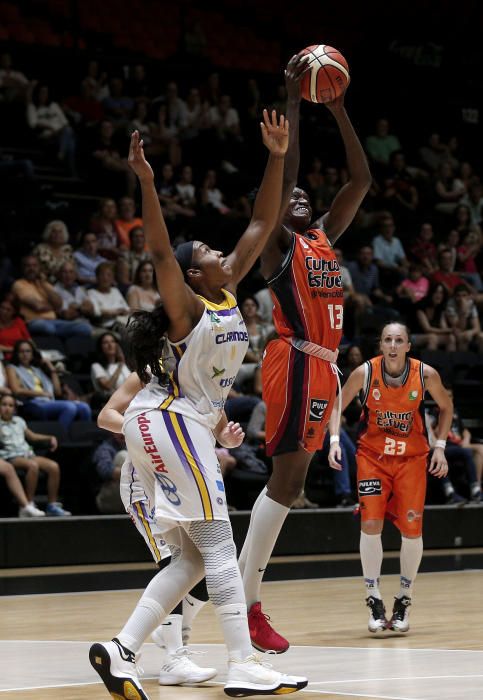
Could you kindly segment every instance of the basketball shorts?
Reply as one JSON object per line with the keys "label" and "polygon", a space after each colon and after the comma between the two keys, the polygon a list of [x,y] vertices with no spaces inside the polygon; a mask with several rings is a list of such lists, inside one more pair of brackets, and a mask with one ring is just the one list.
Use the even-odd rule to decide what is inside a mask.
{"label": "basketball shorts", "polygon": [[337,378],[330,364],[322,359],[303,353],[280,338],[268,344],[262,363],[263,398],[267,406],[266,423],[266,451],[268,456],[272,456],[296,451],[301,447],[310,453],[314,452],[322,448],[326,427],[335,401],[337,389]]}
{"label": "basketball shorts", "polygon": [[134,417],[125,424],[124,430],[128,452],[148,500],[154,510],[154,517],[161,531],[165,532],[179,525],[183,526],[194,520],[229,520],[224,485],[220,467],[215,451],[215,440],[210,429],[188,417],[170,411],[153,409]]}
{"label": "basketball shorts", "polygon": [[164,539],[163,534],[155,520],[152,513],[153,509],[140,482],[139,478],[135,469],[129,458],[124,461],[121,469],[120,492],[122,502],[133,523],[145,541],[156,563],[172,555]]}
{"label": "basketball shorts", "polygon": [[426,492],[428,455],[401,458],[370,452],[359,448],[356,454],[358,491],[361,517],[362,521],[387,518],[393,522],[403,535],[417,537],[422,534],[423,515]]}

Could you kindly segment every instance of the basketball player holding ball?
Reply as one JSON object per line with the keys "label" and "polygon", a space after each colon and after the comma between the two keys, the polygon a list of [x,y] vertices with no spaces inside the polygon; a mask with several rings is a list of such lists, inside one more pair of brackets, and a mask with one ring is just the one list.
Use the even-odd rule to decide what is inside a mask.
{"label": "basketball player holding ball", "polygon": [[[266,487],[255,502],[246,539],[239,560],[249,612],[249,624],[252,643],[258,650],[282,653],[288,649],[290,643],[273,629],[261,608],[260,597],[261,581],[281,528],[292,504],[302,490],[313,453],[322,447],[325,431],[337,393],[337,372],[336,363],[343,324],[343,291],[339,267],[332,246],[351,223],[371,184],[371,175],[363,149],[344,107],[344,91],[326,105],[336,120],[344,144],[350,178],[338,193],[329,211],[319,219],[312,222],[312,210],[307,193],[296,186],[299,164],[299,110],[302,86],[304,97],[308,97],[307,87],[313,79],[315,46],[290,59],[286,70],[287,114],[291,124],[289,145],[284,168],[284,183],[279,221],[262,253],[261,270],[270,290],[274,306],[273,319],[279,338],[268,343],[262,365],[263,397],[267,405],[266,434],[266,453],[273,458],[273,471]],[[321,68],[317,57],[316,84],[322,84]]]}
{"label": "basketball player holding ball", "polygon": [[[380,341],[381,355],[366,362],[352,372],[342,390],[342,411],[360,392],[362,408],[356,456],[358,489],[361,518],[360,552],[367,595],[366,603],[370,610],[368,629],[374,633],[388,629],[402,633],[409,631],[409,609],[413,585],[423,554],[422,526],[426,489],[426,471],[439,478],[446,476],[448,469],[445,453],[446,439],[452,423],[453,411],[451,398],[443,386],[438,372],[433,368],[407,356],[411,346],[407,327],[398,323],[390,323],[383,328]],[[400,574],[400,590],[395,599],[391,618],[387,621],[379,587],[379,580],[383,555],[381,536],[385,517],[392,520],[401,533]],[[428,458],[429,450],[424,418],[424,396],[426,389],[440,408],[437,440],[430,462]],[[329,465],[335,469],[340,469],[339,416],[332,415],[329,423],[330,437]]]}

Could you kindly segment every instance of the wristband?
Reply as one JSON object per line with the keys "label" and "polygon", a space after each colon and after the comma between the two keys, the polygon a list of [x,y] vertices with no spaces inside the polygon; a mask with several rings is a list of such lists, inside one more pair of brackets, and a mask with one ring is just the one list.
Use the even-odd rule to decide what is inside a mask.
{"label": "wristband", "polygon": [[339,437],[340,436],[335,434],[330,436],[330,444],[332,444],[336,442],[338,443],[340,441]]}
{"label": "wristband", "polygon": [[435,444],[435,448],[440,448],[444,450],[446,447],[446,440],[440,439],[438,439]]}

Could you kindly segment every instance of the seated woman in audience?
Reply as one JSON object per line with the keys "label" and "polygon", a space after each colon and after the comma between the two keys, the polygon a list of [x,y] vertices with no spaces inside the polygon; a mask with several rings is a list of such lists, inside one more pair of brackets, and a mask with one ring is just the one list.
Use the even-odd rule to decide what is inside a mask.
{"label": "seated woman in audience", "polygon": [[475,290],[479,292],[483,291],[483,285],[481,277],[477,267],[476,260],[481,250],[483,242],[483,238],[482,233],[479,227],[473,227],[464,237],[461,244],[457,249],[457,263],[456,267],[462,277],[466,280],[473,286]]}
{"label": "seated woman in audience", "polygon": [[470,350],[470,346],[475,346],[479,353],[483,353],[483,335],[476,305],[465,285],[460,285],[455,288],[453,297],[448,301],[445,311],[445,318],[456,339],[457,350],[462,351]]}
{"label": "seated woman in audience", "polygon": [[274,330],[272,325],[261,320],[258,314],[259,304],[255,298],[250,296],[245,299],[240,307],[241,312],[247,328],[249,341],[249,346],[242,364],[238,373],[236,383],[242,387],[248,380],[253,380],[256,368],[261,359],[269,335]]}
{"label": "seated woman in audience", "polygon": [[453,331],[449,328],[445,318],[445,311],[448,295],[443,285],[437,282],[430,290],[427,296],[420,301],[417,305],[416,314],[416,323],[414,327],[415,334],[411,336],[411,342],[417,347],[424,347],[429,350],[435,350],[441,347],[449,351],[454,351],[456,348],[456,341]]}
{"label": "seated woman in audience", "polygon": [[149,261],[145,261],[138,266],[134,277],[134,283],[129,289],[127,295],[127,301],[132,311],[140,310],[151,311],[160,303],[161,299],[157,289],[153,264]]}
{"label": "seated woman in audience", "polygon": [[50,283],[55,284],[60,269],[64,263],[73,261],[73,251],[72,246],[68,243],[69,239],[69,235],[68,230],[64,222],[59,220],[53,220],[48,223],[45,228],[42,235],[42,243],[38,244],[33,250],[33,254],[39,261],[41,267],[41,271]]}
{"label": "seated woman in audience", "polygon": [[120,387],[130,374],[130,371],[126,365],[123,352],[116,338],[110,333],[105,333],[99,337],[97,344],[97,362],[93,363],[91,367],[91,380],[98,397],[103,399],[103,403],[113,394],[116,389]]}
{"label": "seated woman in audience", "polygon": [[77,269],[77,279],[80,285],[91,285],[96,283],[95,271],[100,263],[107,262],[106,258],[98,254],[98,243],[96,234],[87,230],[81,237],[81,247],[73,253]]}
{"label": "seated woman in audience", "polygon": [[24,517],[35,516],[36,507],[34,502],[34,498],[38,481],[39,471],[45,472],[47,477],[47,501],[46,514],[51,517],[69,516],[71,513],[63,509],[62,504],[58,502],[60,479],[60,469],[58,463],[46,457],[36,455],[30,444],[35,443],[49,443],[50,451],[56,451],[58,442],[54,436],[36,433],[29,429],[23,418],[15,415],[16,409],[16,402],[13,396],[5,396],[0,399],[0,458],[9,462],[17,469],[25,470],[25,493],[27,500],[27,507],[20,508],[19,515]]}
{"label": "seated woman in audience", "polygon": [[137,226],[130,230],[129,235],[130,245],[130,249],[123,252],[122,256],[118,259],[116,267],[116,277],[120,285],[126,288],[133,283],[137,268],[142,262],[151,261],[151,254],[146,250],[145,243],[145,237],[143,227]]}
{"label": "seated woman in audience", "polygon": [[98,213],[92,219],[90,223],[90,230],[97,235],[99,254],[110,260],[115,260],[121,255],[119,233],[116,223],[118,216],[117,206],[114,200],[110,198],[106,198],[101,201]]}
{"label": "seated woman in audience", "polygon": [[91,410],[88,404],[78,401],[57,400],[56,396],[62,396],[62,390],[56,369],[49,360],[43,359],[31,340],[23,340],[17,342],[14,348],[10,364],[6,368],[9,386],[16,398],[21,399],[25,414],[35,420],[57,420],[64,428],[68,428],[74,420],[91,420]]}
{"label": "seated woman in audience", "polygon": [[97,325],[109,329],[113,329],[116,325],[124,326],[127,322],[129,314],[129,306],[119,290],[114,284],[114,272],[112,263],[106,262],[99,265],[96,269],[96,284],[94,288],[88,290],[88,297],[92,301],[94,308],[94,321]]}
{"label": "seated woman in audience", "polygon": [[16,342],[20,340],[29,340],[32,339],[25,323],[18,313],[18,308],[15,303],[15,298],[10,294],[4,298],[0,304],[0,350],[3,354],[6,360],[10,360]]}
{"label": "seated woman in audience", "polygon": [[421,266],[417,264],[411,264],[408,273],[408,277],[403,280],[396,290],[397,295],[401,298],[409,300],[413,304],[417,303],[423,299],[427,294],[429,290],[429,280],[423,276]]}

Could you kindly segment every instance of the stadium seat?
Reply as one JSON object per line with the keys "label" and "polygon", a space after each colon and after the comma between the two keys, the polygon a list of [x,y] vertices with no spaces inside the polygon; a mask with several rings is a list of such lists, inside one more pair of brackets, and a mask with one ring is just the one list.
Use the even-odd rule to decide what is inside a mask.
{"label": "stadium seat", "polygon": [[63,341],[59,337],[55,336],[46,335],[46,336],[37,335],[32,337],[35,344],[39,350],[56,350],[65,357],[66,354],[66,348]]}
{"label": "stadium seat", "polygon": [[69,436],[73,443],[88,443],[95,445],[106,438],[108,434],[104,429],[99,428],[95,422],[81,421],[83,422],[73,422],[69,429]]}

